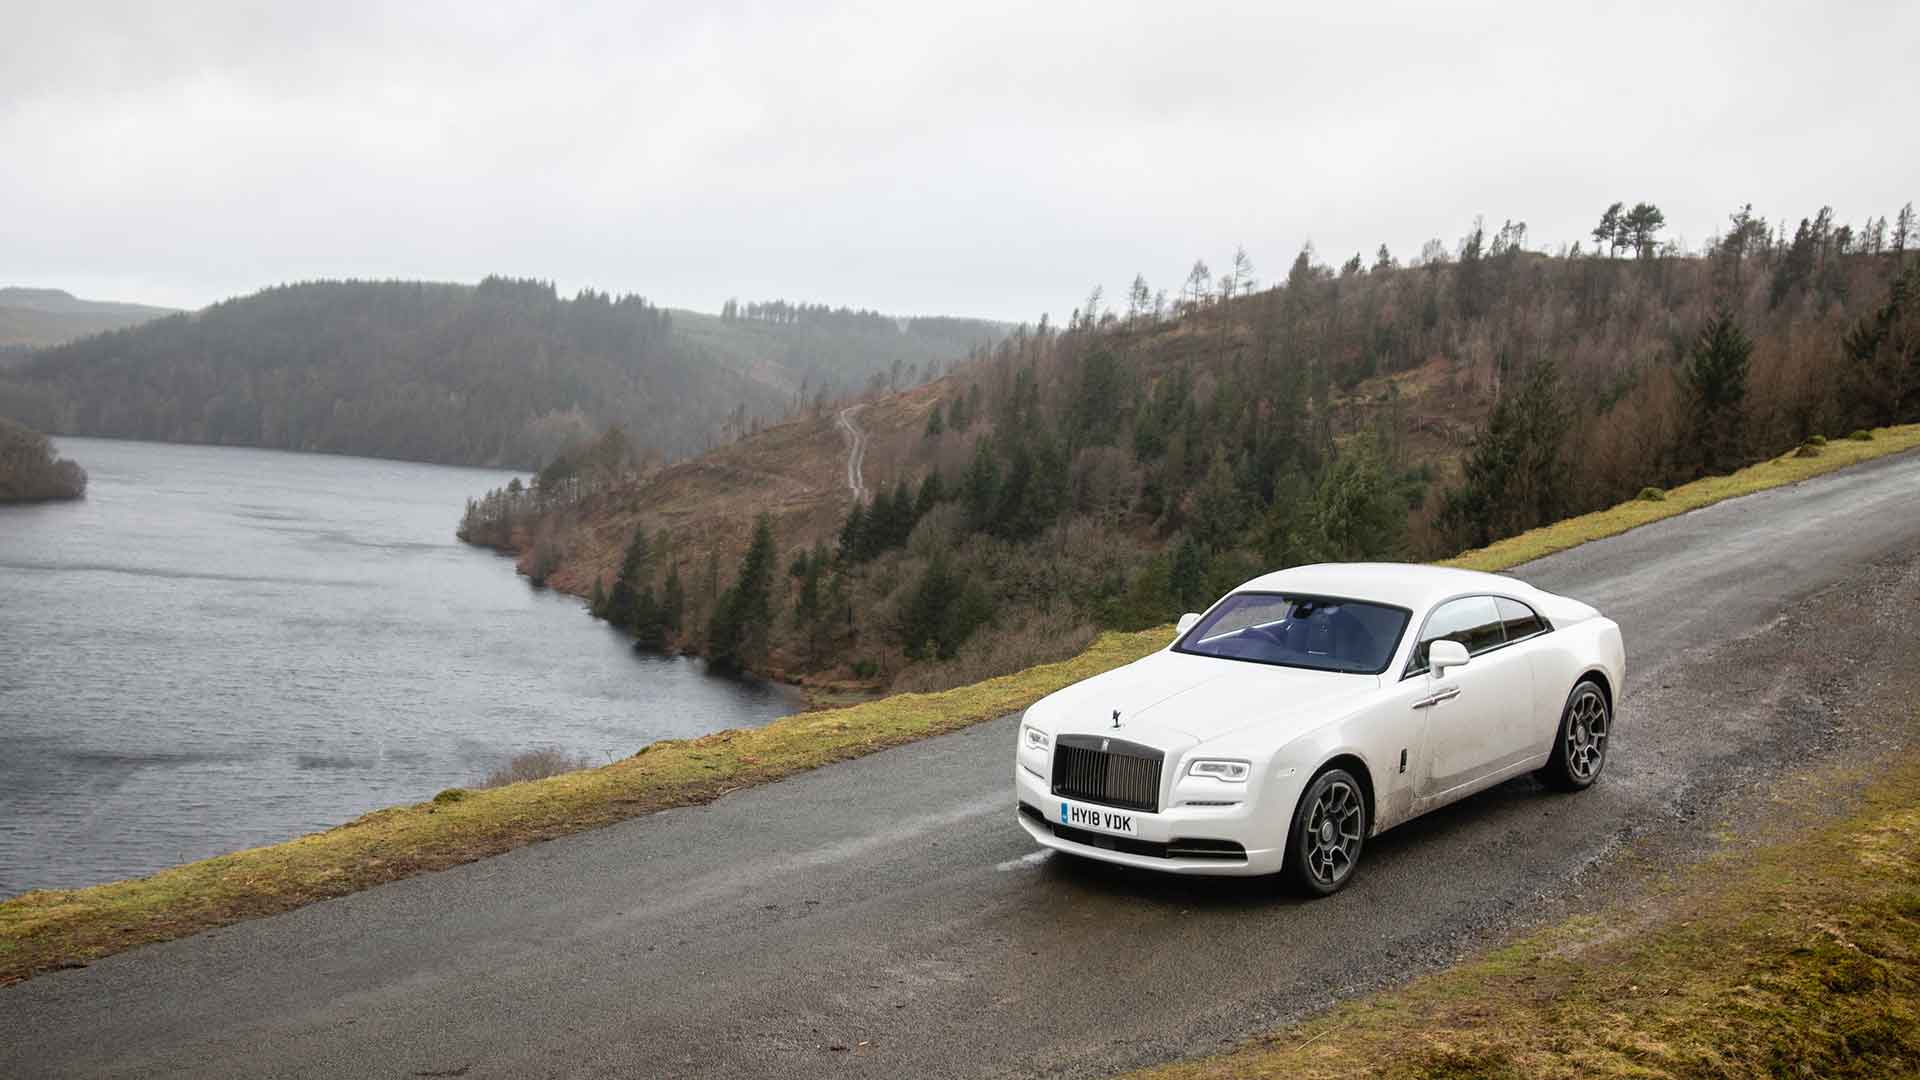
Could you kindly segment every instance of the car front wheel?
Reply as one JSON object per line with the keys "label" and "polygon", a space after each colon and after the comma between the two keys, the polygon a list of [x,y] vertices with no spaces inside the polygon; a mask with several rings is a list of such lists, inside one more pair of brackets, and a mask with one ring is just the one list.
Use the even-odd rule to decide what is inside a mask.
{"label": "car front wheel", "polygon": [[1611,732],[1611,709],[1605,695],[1593,680],[1582,680],[1573,689],[1564,709],[1552,756],[1541,774],[1542,780],[1551,787],[1564,791],[1579,791],[1591,786],[1604,768]]}
{"label": "car front wheel", "polygon": [[1342,889],[1352,877],[1367,835],[1368,817],[1365,799],[1358,781],[1346,771],[1335,767],[1320,774],[1308,787],[1296,809],[1289,835],[1289,848],[1284,875],[1295,889],[1310,897],[1327,896]]}

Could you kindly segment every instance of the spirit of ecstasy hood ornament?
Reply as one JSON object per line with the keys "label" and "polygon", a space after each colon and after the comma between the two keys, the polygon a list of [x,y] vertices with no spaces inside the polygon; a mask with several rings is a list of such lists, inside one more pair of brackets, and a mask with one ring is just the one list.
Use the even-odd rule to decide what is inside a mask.
{"label": "spirit of ecstasy hood ornament", "polygon": [[1112,726],[1118,729],[1121,725],[1121,714],[1120,710],[1116,709],[1112,711]]}

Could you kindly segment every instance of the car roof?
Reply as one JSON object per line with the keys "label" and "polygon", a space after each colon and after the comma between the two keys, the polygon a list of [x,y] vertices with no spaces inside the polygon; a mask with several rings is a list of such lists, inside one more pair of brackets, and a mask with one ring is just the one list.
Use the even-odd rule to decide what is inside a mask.
{"label": "car roof", "polygon": [[1514,577],[1474,571],[1421,564],[1387,563],[1328,563],[1292,567],[1257,577],[1241,585],[1237,591],[1272,591],[1371,601],[1398,606],[1417,612],[1445,599],[1467,593],[1498,593],[1518,597],[1547,595]]}

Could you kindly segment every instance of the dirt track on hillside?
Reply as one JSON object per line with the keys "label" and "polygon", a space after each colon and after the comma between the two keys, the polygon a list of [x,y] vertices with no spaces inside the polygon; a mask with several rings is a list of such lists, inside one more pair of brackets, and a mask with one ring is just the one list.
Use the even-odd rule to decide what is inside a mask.
{"label": "dirt track on hillside", "polygon": [[856,403],[841,410],[836,417],[837,425],[846,436],[849,444],[846,472],[848,486],[856,501],[864,503],[868,496],[863,474],[864,459],[867,445],[867,435],[852,421],[853,414],[864,406]]}

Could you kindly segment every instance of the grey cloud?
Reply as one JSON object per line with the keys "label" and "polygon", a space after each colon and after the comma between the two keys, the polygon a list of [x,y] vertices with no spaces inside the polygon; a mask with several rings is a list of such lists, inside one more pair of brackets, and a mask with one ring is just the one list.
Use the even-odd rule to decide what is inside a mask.
{"label": "grey cloud", "polygon": [[1920,196],[1920,158],[1901,58],[1920,27],[1912,5],[1670,6],[1434,5],[706,5],[254,4],[16,4],[0,12],[0,167],[0,282],[56,285],[104,297],[195,305],[283,280],[345,275],[473,279],[490,272],[536,275],[711,310],[729,295],[818,299],[903,311],[1059,318],[1097,282],[1114,294],[1137,271],[1171,288],[1196,256],[1217,264],[1244,243],[1271,280],[1309,240],[1329,262],[1388,243],[1404,259],[1429,236],[1456,237],[1479,215],[1527,220],[1536,245],[1578,240],[1609,200],[1649,198],[1665,207],[1674,231],[1698,245],[1739,202],[1795,219],[1829,202],[1850,222]]}

